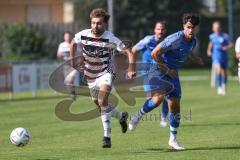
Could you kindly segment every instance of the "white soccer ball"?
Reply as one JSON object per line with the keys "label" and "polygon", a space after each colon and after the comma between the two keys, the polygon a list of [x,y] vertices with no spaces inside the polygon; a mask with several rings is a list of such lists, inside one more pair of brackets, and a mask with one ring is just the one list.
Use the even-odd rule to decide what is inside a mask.
{"label": "white soccer ball", "polygon": [[15,145],[18,147],[21,147],[26,145],[26,143],[27,145],[30,139],[30,135],[27,129],[19,127],[20,128],[17,128],[13,129],[13,130],[10,135],[10,141]]}

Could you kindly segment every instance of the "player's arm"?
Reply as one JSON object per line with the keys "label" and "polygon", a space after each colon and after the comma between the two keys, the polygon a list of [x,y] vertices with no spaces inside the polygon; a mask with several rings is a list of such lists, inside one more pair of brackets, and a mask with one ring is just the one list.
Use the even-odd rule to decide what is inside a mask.
{"label": "player's arm", "polygon": [[77,67],[75,63],[75,59],[73,58],[75,58],[75,54],[77,46],[77,42],[76,44],[74,39],[72,39],[72,41],[70,45],[70,63],[72,67],[76,69]]}
{"label": "player's arm", "polygon": [[135,65],[135,53],[134,55],[130,48],[128,48],[123,51],[127,54],[129,62],[128,73],[128,77],[131,78],[135,77],[136,76]]}
{"label": "player's arm", "polygon": [[161,57],[163,53],[163,50],[160,45],[161,44],[157,45],[154,49],[151,54],[153,58],[158,64],[163,72],[167,75],[168,75],[173,78],[177,77],[177,74],[175,70],[174,69],[170,69],[163,63],[161,58],[159,57]]}
{"label": "player's arm", "polygon": [[59,44],[57,52],[57,58],[60,59],[64,57],[64,53],[63,53],[61,48],[61,44]]}
{"label": "player's arm", "polygon": [[199,47],[198,43],[197,42],[192,51],[192,54],[190,54],[189,58],[195,63],[199,65],[203,65],[204,64],[202,59],[199,55],[198,53]]}
{"label": "player's arm", "polygon": [[211,41],[209,41],[207,51],[207,55],[210,56],[212,55],[212,51],[213,45]]}
{"label": "player's arm", "polygon": [[240,52],[236,52],[236,58],[239,59],[240,59]]}
{"label": "player's arm", "polygon": [[134,46],[131,51],[132,51],[133,55],[136,56],[138,52],[137,48]]}
{"label": "player's arm", "polygon": [[198,54],[194,53],[190,55],[189,58],[197,64],[202,65],[204,64],[202,59]]}
{"label": "player's arm", "polygon": [[240,38],[238,38],[236,42],[235,47],[236,58],[239,59],[240,59]]}
{"label": "player's arm", "polygon": [[147,36],[141,40],[133,47],[132,46],[132,50],[131,50],[134,56],[136,56],[138,53],[139,52],[143,50],[149,42],[152,36]]}
{"label": "player's arm", "polygon": [[231,42],[229,42],[228,45],[227,45],[223,47],[222,48],[223,51],[226,51],[234,46],[235,45]]}

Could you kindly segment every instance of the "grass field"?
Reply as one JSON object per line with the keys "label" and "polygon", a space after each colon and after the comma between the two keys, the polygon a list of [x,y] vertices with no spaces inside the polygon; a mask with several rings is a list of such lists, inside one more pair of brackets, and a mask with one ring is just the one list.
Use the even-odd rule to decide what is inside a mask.
{"label": "grass field", "polygon": [[[167,145],[169,132],[169,128],[160,128],[158,119],[159,115],[159,108],[150,114],[157,117],[151,119],[149,115],[142,121],[134,132],[121,133],[119,124],[116,120],[112,119],[112,143],[113,145],[111,149],[103,149],[100,147],[102,142],[102,126],[100,118],[88,121],[80,122],[68,122],[58,119],[55,114],[55,105],[64,97],[47,99],[30,99],[28,100],[19,98],[13,101],[0,101],[0,160],[81,160],[85,159],[94,160],[127,160],[131,159],[162,160],[240,160],[240,141],[239,137],[240,133],[240,84],[236,81],[229,81],[228,94],[224,97],[216,96],[216,89],[211,89],[208,80],[200,81],[182,81],[183,96],[181,105],[182,109],[181,111],[182,115],[181,127],[179,131],[179,140],[185,146],[186,150],[179,152],[172,151]],[[12,129],[19,126],[27,128],[30,131],[31,137],[30,143],[26,146],[21,148],[16,147],[10,143],[9,136]],[[72,106],[71,111],[75,113],[82,112],[89,110],[93,105],[89,98],[83,97],[78,97],[77,101]],[[120,101],[119,110],[126,110],[132,115],[139,109],[145,98],[139,98],[136,105],[132,108],[122,101]],[[181,75],[200,75],[209,76],[209,71],[184,71]],[[51,93],[47,92],[42,94],[46,96]],[[2,97],[7,96],[2,94]]]}

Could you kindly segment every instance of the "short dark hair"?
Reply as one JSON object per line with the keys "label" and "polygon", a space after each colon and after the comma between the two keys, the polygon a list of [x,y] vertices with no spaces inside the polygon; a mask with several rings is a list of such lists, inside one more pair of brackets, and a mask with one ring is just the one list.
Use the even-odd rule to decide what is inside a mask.
{"label": "short dark hair", "polygon": [[182,20],[183,24],[187,24],[185,23],[189,22],[195,26],[199,24],[200,20],[200,17],[198,15],[191,13],[186,13],[184,14],[183,15]]}
{"label": "short dark hair", "polygon": [[105,10],[102,8],[96,8],[92,10],[90,14],[90,19],[95,18],[102,17],[104,19],[105,23],[108,23],[108,21],[110,17],[109,13]]}
{"label": "short dark hair", "polygon": [[215,21],[211,24],[219,24],[221,27],[221,22],[218,20]]}
{"label": "short dark hair", "polygon": [[156,22],[155,25],[156,27],[157,24],[161,24],[165,26],[166,29],[167,25],[167,22],[163,20],[160,20]]}
{"label": "short dark hair", "polygon": [[72,32],[68,31],[64,31],[64,34],[67,34],[72,35]]}

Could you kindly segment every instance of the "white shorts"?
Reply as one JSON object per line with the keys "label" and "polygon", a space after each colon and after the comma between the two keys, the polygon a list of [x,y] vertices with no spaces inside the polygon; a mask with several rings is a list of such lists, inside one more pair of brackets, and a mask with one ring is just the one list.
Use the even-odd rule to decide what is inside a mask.
{"label": "white shorts", "polygon": [[87,83],[90,90],[90,93],[93,100],[97,100],[99,92],[100,87],[103,85],[107,85],[111,87],[112,87],[113,77],[114,76],[110,73],[105,73],[105,74],[99,77],[93,81],[90,82],[89,80]]}
{"label": "white shorts", "polygon": [[238,79],[240,83],[240,60],[239,58],[238,67]]}
{"label": "white shorts", "polygon": [[[73,70],[65,77],[64,84],[69,85],[74,85],[78,86],[79,76],[79,72],[75,69]],[[66,83],[70,80],[68,79],[72,79],[74,81],[72,83],[74,84],[68,84]]]}

